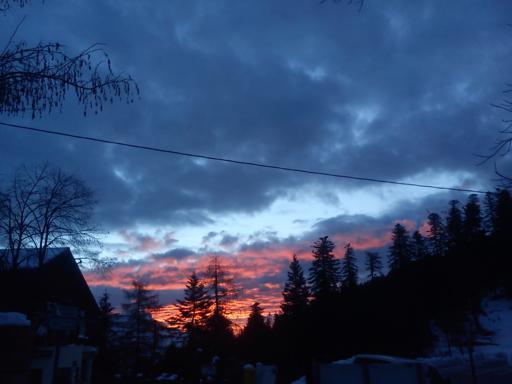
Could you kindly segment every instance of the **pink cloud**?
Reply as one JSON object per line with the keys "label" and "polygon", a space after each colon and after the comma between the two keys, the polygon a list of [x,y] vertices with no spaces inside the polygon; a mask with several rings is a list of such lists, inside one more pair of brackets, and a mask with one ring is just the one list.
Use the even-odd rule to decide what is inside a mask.
{"label": "pink cloud", "polygon": [[[230,317],[241,324],[245,320],[251,304],[258,301],[267,312],[274,313],[279,311],[282,298],[281,292],[285,281],[287,269],[293,253],[296,253],[307,274],[308,263],[312,258],[311,246],[316,239],[311,239],[311,242],[305,241],[296,242],[290,246],[277,240],[265,242],[264,246],[250,248],[249,244],[241,250],[231,253],[225,253],[221,260],[243,289],[242,294],[231,304]],[[210,257],[210,253],[197,253],[191,258],[177,260],[157,259],[149,257],[143,260],[123,262],[115,266],[108,277],[88,272],[85,277],[91,286],[104,285],[126,289],[130,287],[131,281],[135,278],[141,278],[149,282],[149,288],[156,291],[171,290],[182,291],[189,275],[194,271],[201,273],[206,270]],[[330,237],[336,244],[335,254],[341,259],[343,253],[343,247],[348,241],[359,251],[374,248],[384,247],[390,243],[390,231],[386,229],[347,233],[339,233]],[[151,250],[164,242],[149,236],[142,236],[135,232],[122,232],[123,237],[140,249]],[[169,316],[173,309],[173,303],[164,303],[164,309],[154,316],[161,319]],[[409,220],[399,221],[408,229],[417,227],[415,223]]]}

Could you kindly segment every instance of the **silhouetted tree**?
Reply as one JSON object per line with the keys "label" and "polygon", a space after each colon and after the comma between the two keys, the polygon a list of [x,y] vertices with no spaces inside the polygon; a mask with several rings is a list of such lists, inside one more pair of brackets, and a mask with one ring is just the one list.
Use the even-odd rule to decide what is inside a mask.
{"label": "silhouetted tree", "polygon": [[235,339],[233,328],[233,322],[224,314],[220,312],[214,312],[207,320],[203,339],[204,343],[212,354],[227,354],[233,346]]}
{"label": "silhouetted tree", "polygon": [[425,239],[417,229],[413,234],[412,237],[411,247],[412,249],[412,256],[413,260],[420,260],[428,256],[429,255],[429,251],[426,240]]}
{"label": "silhouetted tree", "polygon": [[177,300],[176,307],[178,311],[177,315],[171,317],[168,321],[171,326],[177,326],[186,332],[190,341],[194,341],[193,339],[198,336],[201,330],[205,327],[212,305],[212,300],[204,283],[200,281],[195,272],[193,272],[187,281],[183,300]]}
{"label": "silhouetted tree", "polygon": [[471,194],[468,198],[466,205],[464,207],[463,234],[464,242],[469,243],[474,242],[482,239],[484,235],[484,231],[482,225],[483,220],[482,217],[480,205],[478,197],[476,194]]}
{"label": "silhouetted tree", "polygon": [[241,337],[243,343],[247,354],[250,360],[254,362],[268,356],[268,351],[267,351],[270,332],[270,328],[263,314],[263,309],[257,301],[251,307],[251,311],[247,321],[247,323],[242,332]]}
{"label": "silhouetted tree", "polygon": [[368,278],[370,281],[375,279],[377,277],[382,275],[382,264],[379,253],[377,252],[366,252],[366,257],[365,264],[368,275]]}
{"label": "silhouetted tree", "polygon": [[335,246],[333,242],[328,239],[328,236],[319,238],[314,244],[312,253],[314,259],[309,270],[309,281],[312,293],[316,299],[332,295],[334,293],[338,290],[340,283],[340,273],[339,260],[336,259],[333,253]]}
{"label": "silhouetted tree", "polygon": [[342,261],[341,275],[342,279],[342,286],[345,288],[352,288],[357,286],[358,282],[358,269],[355,255],[354,250],[349,242],[345,247],[345,255]]}
{"label": "silhouetted tree", "polygon": [[114,356],[112,347],[114,335],[113,329],[115,321],[117,315],[113,312],[114,308],[111,304],[109,295],[106,290],[100,297],[98,302],[100,311],[98,325],[98,355],[94,364],[101,370],[100,376],[113,375],[114,367],[117,363]]}
{"label": "silhouetted tree", "polygon": [[234,283],[233,278],[227,269],[219,260],[218,256],[211,256],[207,269],[206,275],[208,282],[208,286],[213,302],[213,312],[223,314],[226,312],[228,303],[238,295],[238,289]]}
{"label": "silhouetted tree", "polygon": [[512,258],[511,254],[512,242],[511,236],[512,232],[512,197],[509,191],[503,189],[498,191],[496,195],[495,216],[495,226],[493,235],[493,239],[496,249],[499,272],[498,272],[501,281],[506,290],[508,295],[512,296]]}
{"label": "silhouetted tree", "polygon": [[447,247],[453,250],[457,249],[462,243],[463,224],[462,212],[458,206],[460,201],[454,200],[449,201],[450,206],[446,220],[446,227]]}
{"label": "silhouetted tree", "polygon": [[510,231],[512,227],[512,198],[510,192],[505,189],[501,189],[496,193],[495,214],[495,224],[494,235],[501,243],[503,245],[510,242]]}
{"label": "silhouetted tree", "polygon": [[155,334],[155,321],[152,317],[151,312],[160,309],[158,295],[149,290],[144,282],[137,280],[133,280],[131,289],[124,291],[126,298],[129,301],[121,305],[127,317],[126,326],[126,332],[124,337],[127,349],[133,351],[133,356],[136,369],[141,369],[142,359],[150,359],[154,348]]}
{"label": "silhouetted tree", "polygon": [[20,168],[15,174],[0,202],[0,241],[4,242],[8,251],[8,263],[11,269],[16,269],[25,261],[21,252],[23,248],[32,248],[37,252],[33,253],[37,259],[32,263],[41,266],[45,261],[48,249],[52,247],[69,246],[74,248],[76,261],[80,262],[87,261],[96,265],[107,266],[110,260],[99,257],[99,253],[93,250],[101,245],[98,239],[100,231],[92,222],[92,215],[96,203],[93,192],[79,179],[73,175],[67,174],[58,168],[45,165],[32,169],[25,167]]}
{"label": "silhouetted tree", "polygon": [[446,252],[447,245],[446,236],[446,231],[441,218],[437,213],[430,213],[428,216],[428,223],[429,227],[428,234],[428,240],[430,244],[431,253],[435,256],[444,256]]}
{"label": "silhouetted tree", "polygon": [[399,223],[396,223],[392,231],[392,244],[389,249],[389,266],[390,270],[396,270],[400,269],[404,267],[408,264],[411,259],[411,250],[410,239],[407,231],[405,227]]}
{"label": "silhouetted tree", "polygon": [[[17,30],[14,30],[10,38],[0,52],[0,115],[22,116],[28,113],[34,118],[39,117],[44,113],[51,113],[55,110],[61,110],[67,95],[73,92],[83,109],[84,116],[88,111],[97,113],[103,110],[104,104],[120,100],[132,103],[134,94],[138,94],[138,87],[130,77],[123,74],[117,74],[113,72],[110,59],[100,44],[95,44],[75,54],[70,54],[63,45],[57,42],[41,42],[35,45],[29,45],[26,41],[15,41]],[[0,15],[6,13],[12,5],[24,6],[30,2],[25,0],[0,0]]]}
{"label": "silhouetted tree", "polygon": [[113,311],[114,307],[111,305],[110,298],[109,294],[105,291],[99,300],[99,304],[100,314],[99,318],[100,344],[100,350],[102,349],[105,351],[108,344],[108,339],[111,332],[112,331],[113,321],[115,315]]}
{"label": "silhouetted tree", "polygon": [[283,303],[280,305],[284,315],[293,316],[304,314],[308,305],[309,291],[306,280],[304,276],[303,270],[295,254],[294,253],[292,261],[290,264],[287,278],[282,295],[283,295]]}
{"label": "silhouetted tree", "polygon": [[30,0],[0,0],[0,13],[4,13],[6,12],[14,5],[21,7],[23,7],[29,3],[30,3]]}
{"label": "silhouetted tree", "polygon": [[486,234],[490,236],[494,233],[494,229],[496,226],[496,217],[495,213],[496,205],[496,195],[488,191],[485,196],[484,205],[484,212],[483,223]]}
{"label": "silhouetted tree", "polygon": [[205,329],[206,333],[206,340],[217,353],[221,353],[233,343],[234,337],[232,328],[233,324],[231,320],[227,317],[228,303],[238,295],[239,290],[234,283],[233,278],[224,265],[222,264],[217,256],[210,257],[210,261],[207,270],[208,287],[213,303],[213,312],[207,320]]}

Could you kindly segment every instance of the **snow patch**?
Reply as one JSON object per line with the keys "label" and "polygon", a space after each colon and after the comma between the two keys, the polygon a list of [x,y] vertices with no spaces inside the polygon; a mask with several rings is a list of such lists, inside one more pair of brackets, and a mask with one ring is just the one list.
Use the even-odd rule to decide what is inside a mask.
{"label": "snow patch", "polygon": [[0,326],[14,326],[23,327],[30,326],[31,324],[30,320],[28,320],[26,315],[22,313],[16,312],[0,312]]}

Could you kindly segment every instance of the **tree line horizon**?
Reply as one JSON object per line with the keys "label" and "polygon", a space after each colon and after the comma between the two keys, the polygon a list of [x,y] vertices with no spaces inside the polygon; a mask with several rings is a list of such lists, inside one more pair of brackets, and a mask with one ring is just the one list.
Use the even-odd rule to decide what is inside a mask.
{"label": "tree line horizon", "polygon": [[[375,252],[366,252],[364,266],[366,278],[362,280],[353,247],[349,243],[344,246],[344,259],[334,257],[335,244],[325,235],[312,244],[313,259],[307,275],[297,257],[293,255],[283,287],[280,313],[265,318],[260,302],[253,303],[245,325],[239,333],[234,332],[233,322],[228,318],[229,304],[239,292],[232,275],[216,256],[212,258],[202,278],[194,270],[188,278],[184,291],[184,297],[176,302],[176,313],[166,320],[166,325],[177,331],[174,335],[180,341],[170,346],[159,364],[193,380],[198,379],[199,365],[213,356],[221,356],[226,365],[221,374],[227,377],[240,370],[243,362],[277,364],[284,381],[312,372],[314,362],[345,358],[357,353],[375,353],[414,357],[425,355],[441,342],[447,346],[445,353],[472,353],[477,335],[488,335],[490,331],[483,327],[479,319],[484,313],[483,300],[490,297],[512,297],[510,242],[509,234],[512,227],[512,198],[509,190],[499,189],[480,200],[477,195],[469,195],[465,203],[451,199],[445,217],[433,212],[428,215],[426,236],[417,231],[410,234],[403,224],[396,223],[391,231],[391,242],[387,254],[387,274],[382,256]],[[156,297],[142,282],[133,281],[134,287],[142,288],[143,296]],[[141,314],[151,323],[151,311],[160,307],[145,307]],[[127,290],[127,299],[136,292]],[[109,301],[106,293],[101,300]]]}

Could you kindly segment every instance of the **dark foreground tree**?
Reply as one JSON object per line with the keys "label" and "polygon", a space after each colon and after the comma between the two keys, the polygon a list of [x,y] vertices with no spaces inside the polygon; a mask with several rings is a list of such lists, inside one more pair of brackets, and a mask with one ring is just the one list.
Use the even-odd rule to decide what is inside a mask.
{"label": "dark foreground tree", "polygon": [[247,321],[247,323],[240,336],[246,357],[249,361],[254,363],[268,358],[271,354],[268,350],[270,339],[270,335],[271,329],[267,323],[263,314],[263,309],[257,301],[251,307],[251,311]]}
{"label": "dark foreground tree", "polygon": [[99,300],[99,304],[100,314],[99,318],[100,340],[100,346],[103,346],[103,350],[107,349],[109,336],[112,331],[113,324],[114,320],[114,308],[111,303],[109,294],[105,291]]}
{"label": "dark foreground tree", "polygon": [[221,262],[217,256],[212,256],[210,260],[207,270],[206,276],[208,281],[208,287],[210,295],[212,299],[212,312],[206,322],[205,333],[205,343],[209,345],[213,353],[221,353],[227,351],[232,345],[234,340],[233,325],[232,321],[227,317],[229,304],[233,299],[237,297],[239,291],[230,272]]}
{"label": "dark foreground tree", "polygon": [[294,253],[292,261],[290,264],[287,278],[282,295],[283,295],[283,302],[281,306],[282,311],[285,316],[298,316],[305,313],[308,305],[309,291],[305,277],[300,263],[295,254]]}
{"label": "dark foreground tree", "polygon": [[10,8],[14,6],[23,7],[28,4],[31,0],[0,0],[0,13],[4,13],[8,11]]}
{"label": "dark foreground tree", "polygon": [[447,240],[446,229],[443,223],[440,215],[436,213],[430,213],[428,216],[428,223],[429,227],[428,234],[428,239],[430,247],[431,253],[434,256],[445,256],[447,249]]}
{"label": "dark foreground tree", "polygon": [[482,241],[485,233],[483,226],[483,220],[478,196],[475,194],[471,194],[468,198],[466,205],[464,207],[463,234],[463,239],[466,244],[473,244],[476,242]]}
{"label": "dark foreground tree", "polygon": [[171,317],[168,321],[171,326],[177,327],[186,332],[188,338],[188,342],[194,342],[199,337],[201,332],[206,326],[212,305],[212,300],[205,285],[198,277],[194,271],[187,281],[183,300],[177,300],[176,307],[178,311],[177,315]]}
{"label": "dark foreground tree", "polygon": [[234,283],[234,279],[225,266],[221,262],[218,256],[212,256],[210,259],[207,269],[206,275],[208,282],[208,286],[213,302],[213,312],[219,314],[225,314],[227,310],[227,307],[231,300],[237,297],[239,290]]}
{"label": "dark foreground tree", "polygon": [[342,281],[342,288],[353,288],[357,286],[358,282],[358,269],[355,255],[354,250],[349,242],[345,247],[345,255],[342,261],[342,267],[341,271]]}
{"label": "dark foreground tree", "polygon": [[[78,53],[73,54],[61,44],[57,42],[44,42],[34,45],[30,45],[24,41],[15,41],[17,30],[13,30],[8,41],[2,44],[3,49],[0,53],[0,115],[21,116],[28,114],[33,118],[42,116],[45,112],[49,114],[56,110],[61,110],[68,94],[73,93],[83,109],[84,116],[89,111],[96,113],[102,111],[105,103],[112,103],[116,100],[123,100],[130,103],[139,92],[136,83],[127,75],[114,73],[110,59],[100,44],[94,44]],[[26,0],[0,0],[0,16],[4,16],[13,5],[24,6],[30,2]]]}
{"label": "dark foreground tree", "polygon": [[429,256],[429,251],[426,239],[417,229],[413,234],[411,243],[412,253],[412,260],[421,260],[428,256]]}
{"label": "dark foreground tree", "polygon": [[313,260],[312,265],[309,270],[309,281],[312,293],[315,298],[318,299],[329,296],[338,291],[340,283],[340,273],[339,260],[336,259],[333,253],[335,246],[333,242],[328,239],[328,236],[319,238],[313,245]]}
{"label": "dark foreground tree", "polygon": [[114,324],[117,316],[114,312],[114,308],[111,303],[109,294],[105,291],[98,300],[100,312],[98,327],[98,354],[95,362],[102,374],[101,380],[107,380],[113,375],[114,369],[118,363],[115,358],[114,353]]}
{"label": "dark foreground tree", "polygon": [[131,289],[124,291],[127,301],[122,307],[126,315],[126,331],[124,337],[125,346],[124,349],[129,352],[133,359],[133,366],[136,370],[140,370],[143,366],[143,361],[148,362],[154,354],[156,321],[152,318],[151,312],[160,309],[158,295],[149,290],[144,282],[137,280],[133,280]]}
{"label": "dark foreground tree", "polygon": [[459,201],[455,200],[452,200],[449,202],[450,206],[446,220],[446,225],[447,247],[452,250],[458,250],[462,244],[463,240],[463,221],[462,212],[459,207]]}
{"label": "dark foreground tree", "polygon": [[382,275],[382,264],[379,253],[377,252],[366,252],[366,257],[365,264],[369,281],[373,280],[377,277]]}
{"label": "dark foreground tree", "polygon": [[393,229],[392,234],[392,244],[389,249],[389,266],[390,270],[396,270],[404,268],[408,264],[411,259],[411,250],[410,239],[407,231],[405,227],[399,223],[396,223]]}
{"label": "dark foreground tree", "polygon": [[96,251],[100,245],[98,238],[100,232],[98,228],[92,221],[92,215],[96,203],[93,192],[80,179],[57,168],[46,164],[35,168],[22,167],[15,174],[12,180],[7,186],[0,201],[0,240],[8,250],[6,257],[6,263],[10,269],[17,269],[24,261],[22,253],[23,248],[32,248],[36,259],[29,262],[41,266],[45,261],[48,249],[54,247],[69,246],[73,248],[78,262],[91,262],[97,266],[101,265],[106,266],[110,260],[101,259]]}

